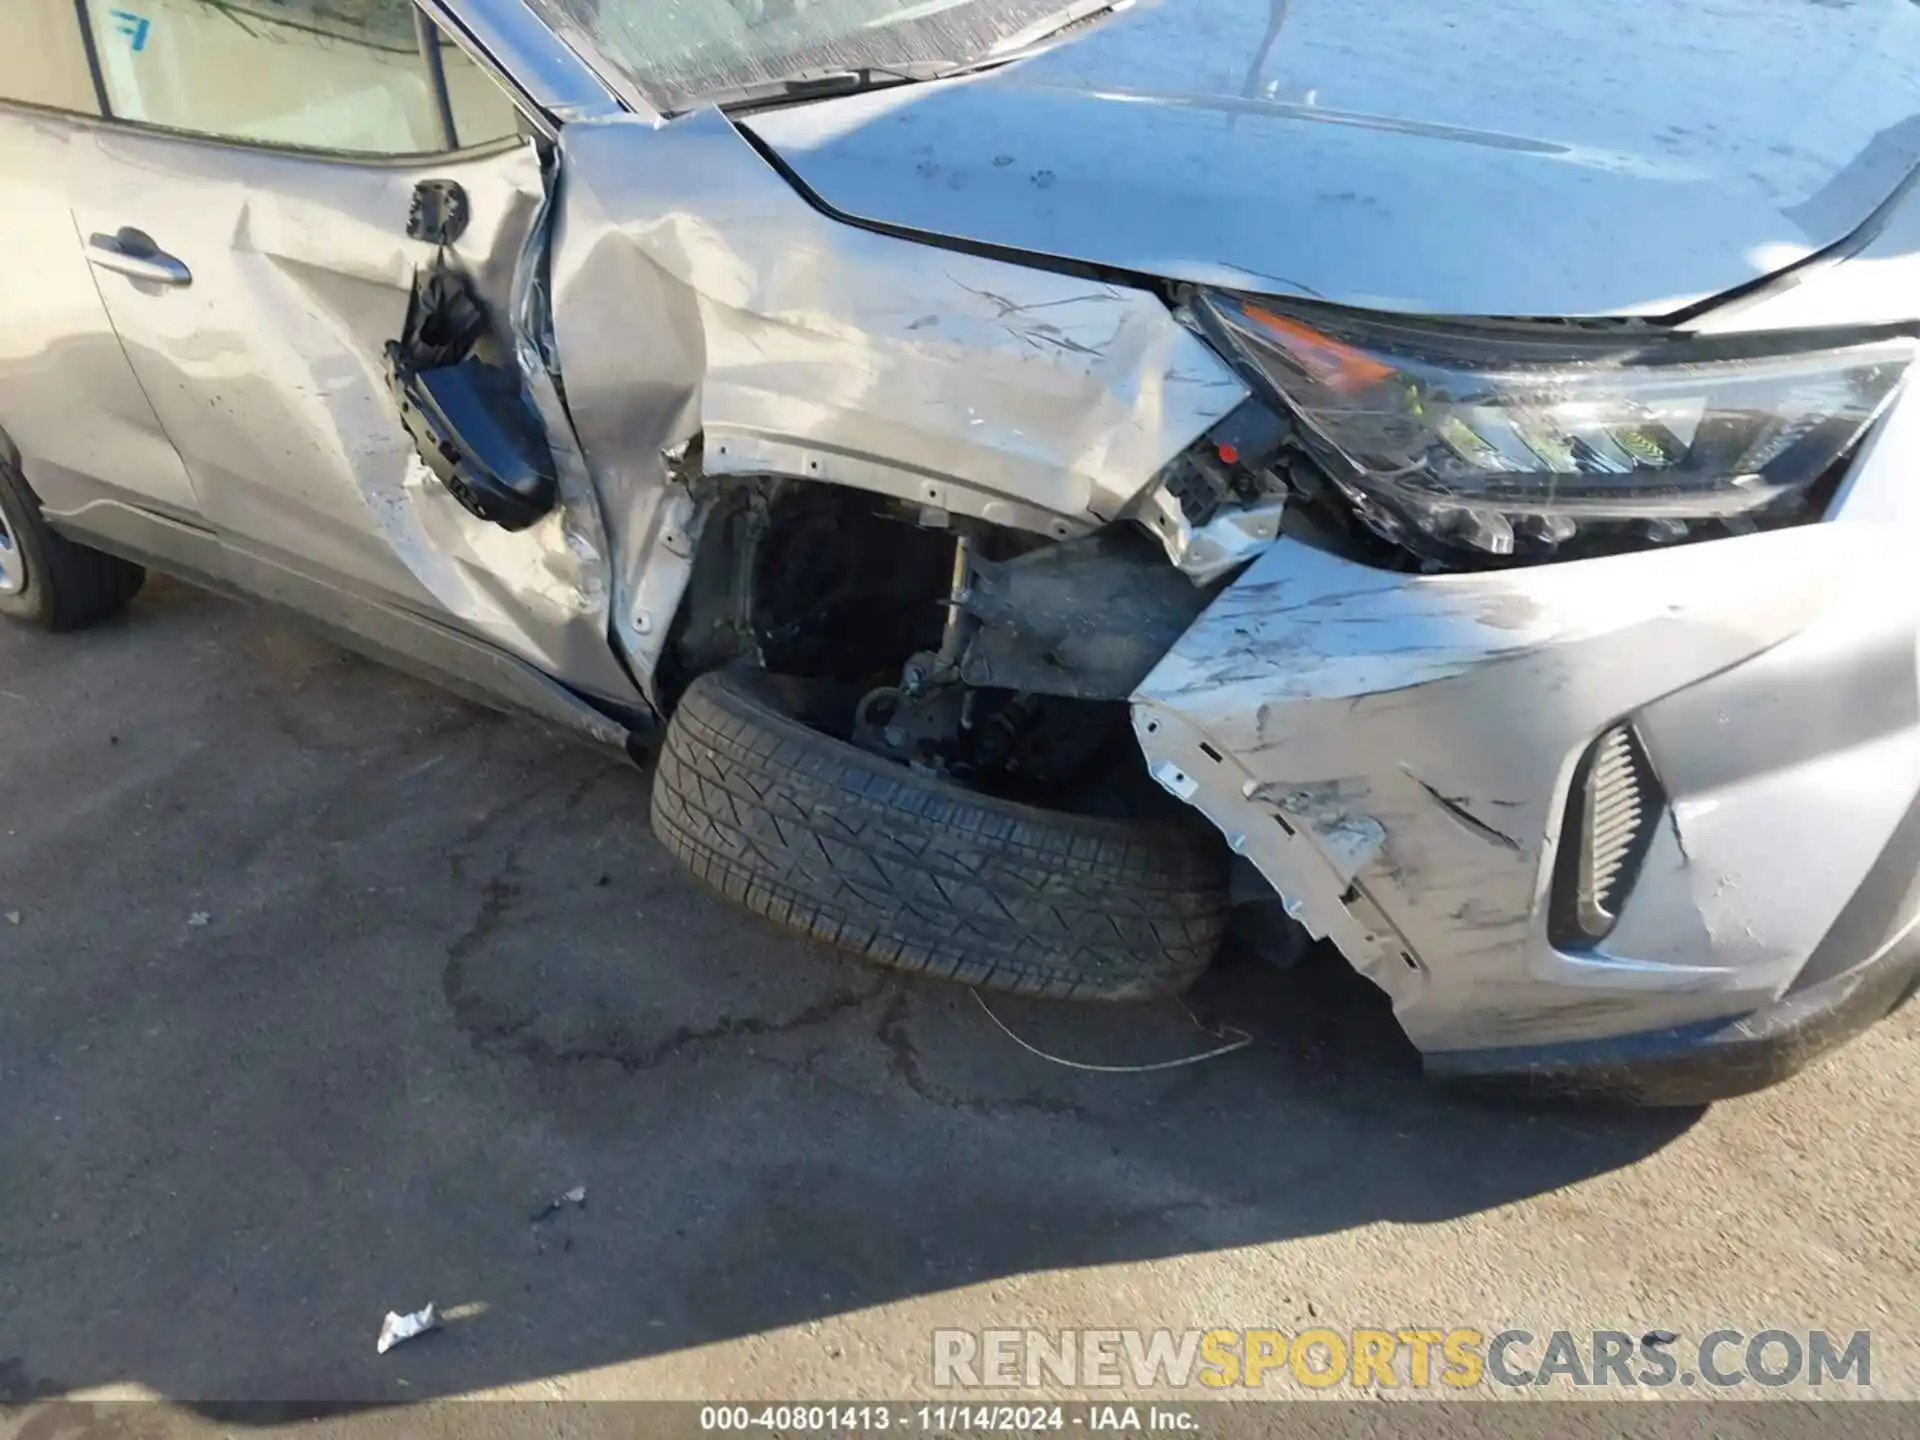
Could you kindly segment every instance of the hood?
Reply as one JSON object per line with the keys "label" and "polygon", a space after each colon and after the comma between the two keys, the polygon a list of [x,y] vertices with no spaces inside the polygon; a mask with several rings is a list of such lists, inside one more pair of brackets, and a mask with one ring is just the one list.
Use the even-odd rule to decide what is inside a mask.
{"label": "hood", "polygon": [[1623,5],[1541,0],[1166,0],[1135,5],[1038,57],[967,78],[815,101],[742,118],[826,204],[848,216],[913,231],[1167,277],[1408,312],[1501,316],[1664,315],[1780,269],[1848,236],[1920,162],[1920,4],[1913,0],[1642,0]]}

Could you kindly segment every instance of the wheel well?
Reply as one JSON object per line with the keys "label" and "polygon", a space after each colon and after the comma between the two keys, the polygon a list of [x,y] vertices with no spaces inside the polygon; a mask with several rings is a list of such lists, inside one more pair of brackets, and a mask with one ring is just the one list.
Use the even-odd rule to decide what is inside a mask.
{"label": "wheel well", "polygon": [[1140,767],[1130,731],[1129,695],[1209,597],[1168,563],[1161,548],[1128,523],[1064,542],[817,481],[731,477],[713,481],[687,584],[657,673],[662,711],[670,711],[698,675],[740,661],[831,688],[842,739],[923,770],[948,775],[982,789],[1048,803]]}
{"label": "wheel well", "polygon": [[698,674],[744,658],[777,672],[865,685],[895,678],[913,654],[938,642],[947,612],[955,537],[962,532],[985,554],[1011,556],[1048,544],[1042,537],[925,510],[871,492],[814,481],[754,477],[708,481],[716,487],[693,559],[692,571],[663,656],[660,696],[669,708]]}

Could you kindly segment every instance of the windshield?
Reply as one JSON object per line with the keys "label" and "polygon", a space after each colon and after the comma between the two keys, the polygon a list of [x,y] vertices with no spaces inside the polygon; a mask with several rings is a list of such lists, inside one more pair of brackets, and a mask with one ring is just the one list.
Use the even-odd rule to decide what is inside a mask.
{"label": "windshield", "polygon": [[558,30],[582,33],[659,109],[673,112],[699,103],[703,97],[787,78],[804,71],[963,64],[981,58],[998,45],[1067,10],[1066,0],[529,0],[533,8]]}

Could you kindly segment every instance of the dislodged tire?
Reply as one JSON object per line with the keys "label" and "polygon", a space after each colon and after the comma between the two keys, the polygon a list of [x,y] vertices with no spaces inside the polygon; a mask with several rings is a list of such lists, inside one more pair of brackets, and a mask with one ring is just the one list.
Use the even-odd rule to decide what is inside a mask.
{"label": "dislodged tire", "polygon": [[1089,1000],[1130,1001],[1179,992],[1204,971],[1224,935],[1228,903],[1224,847],[1214,837],[1174,821],[1078,816],[985,796],[915,772],[826,735],[793,718],[781,682],[758,671],[736,668],[703,675],[687,689],[668,725],[653,787],[653,826],[665,845],[702,880],[755,912],[891,967],[1012,993]]}
{"label": "dislodged tire", "polygon": [[78,629],[121,611],[141,588],[146,574],[141,567],[69,541],[46,526],[37,500],[5,453],[0,449],[0,616],[57,631]]}

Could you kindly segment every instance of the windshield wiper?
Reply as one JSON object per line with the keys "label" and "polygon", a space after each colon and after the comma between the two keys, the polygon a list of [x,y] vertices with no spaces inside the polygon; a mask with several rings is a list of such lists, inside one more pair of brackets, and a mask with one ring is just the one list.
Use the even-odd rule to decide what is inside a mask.
{"label": "windshield wiper", "polygon": [[1061,10],[1015,33],[974,58],[957,61],[916,61],[897,64],[815,68],[702,95],[699,103],[729,111],[949,78],[1005,65],[1034,54],[1065,32],[1104,15],[1128,9],[1135,0],[1077,0]]}
{"label": "windshield wiper", "polygon": [[748,108],[773,103],[866,91],[942,78],[971,67],[943,62],[937,63],[812,69],[703,95],[700,103],[724,109]]}
{"label": "windshield wiper", "polygon": [[1135,0],[1076,0],[1076,2],[999,42],[982,57],[965,68],[982,68],[1023,58],[1046,45],[1065,32],[1100,17],[1130,8]]}

